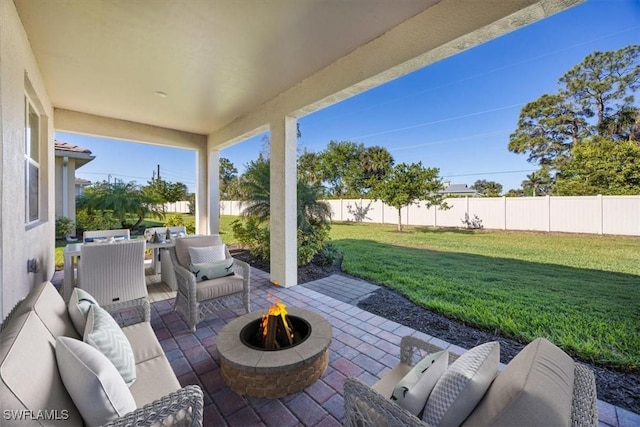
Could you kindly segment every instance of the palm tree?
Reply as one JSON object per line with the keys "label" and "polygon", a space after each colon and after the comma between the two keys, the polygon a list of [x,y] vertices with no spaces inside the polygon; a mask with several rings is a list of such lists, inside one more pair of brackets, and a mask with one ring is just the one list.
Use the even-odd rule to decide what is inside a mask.
{"label": "palm tree", "polygon": [[[111,212],[120,222],[122,227],[127,228],[137,228],[147,215],[151,214],[160,218],[164,217],[164,213],[156,208],[159,201],[142,192],[134,182],[125,183],[122,181],[116,180],[113,184],[105,181],[96,184],[92,187],[88,188],[78,201],[78,208],[86,208],[89,214],[96,212]],[[126,221],[128,215],[133,215],[137,216],[137,221],[132,225]]]}
{"label": "palm tree", "polygon": [[258,159],[249,163],[245,172],[242,176],[239,184],[242,197],[241,204],[246,206],[243,212],[243,216],[251,216],[262,222],[268,221],[270,214],[270,165],[269,161],[260,155]]}
{"label": "palm tree", "polygon": [[532,191],[534,197],[538,195],[545,195],[549,193],[549,186],[551,183],[551,178],[547,169],[544,168],[527,175],[526,180],[522,182],[523,189]]}
{"label": "palm tree", "polygon": [[361,178],[363,182],[362,186],[364,189],[371,188],[378,182],[382,180],[390,171],[393,166],[394,162],[393,158],[386,148],[378,146],[372,146],[363,151],[360,156]]}
{"label": "palm tree", "polygon": [[[320,200],[324,191],[320,184],[298,179],[297,186],[297,205],[298,255],[299,264],[306,263],[323,247],[324,241],[328,238],[329,222],[331,211],[329,204]],[[242,214],[250,221],[256,221],[260,224],[268,223],[270,216],[270,162],[261,155],[257,160],[250,163],[242,177],[241,184],[245,208]],[[304,256],[301,258],[301,249],[304,249]],[[259,244],[269,245],[268,241]],[[262,255],[269,252],[262,250]],[[316,249],[310,252],[310,248]],[[306,262],[300,262],[302,258]]]}
{"label": "palm tree", "polygon": [[[241,184],[245,208],[242,215],[254,217],[261,222],[267,222],[270,216],[270,161],[261,156],[255,161],[250,162],[242,178]],[[297,226],[304,231],[316,224],[327,222],[331,214],[331,208],[326,202],[320,201],[324,191],[321,185],[307,182],[299,179],[297,183]]]}

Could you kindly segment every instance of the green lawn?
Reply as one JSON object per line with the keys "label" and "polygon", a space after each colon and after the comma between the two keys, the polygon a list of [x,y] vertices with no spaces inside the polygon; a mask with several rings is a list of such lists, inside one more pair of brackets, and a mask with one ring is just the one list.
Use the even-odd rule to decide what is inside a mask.
{"label": "green lawn", "polygon": [[439,230],[407,226],[403,233],[396,233],[394,225],[339,223],[332,226],[331,238],[344,253],[343,268],[346,272],[398,290],[414,302],[458,320],[527,342],[539,336],[546,337],[567,351],[586,360],[628,371],[640,372],[640,238],[613,236],[487,231]]}
{"label": "green lawn", "polygon": [[[404,232],[398,233],[393,225],[333,223],[330,237],[344,254],[343,268],[346,272],[398,290],[415,302],[450,317],[526,342],[540,336],[546,337],[573,355],[589,361],[627,371],[640,372],[640,238],[633,237],[489,231],[443,230],[406,226]],[[229,226],[236,216],[221,216],[220,232],[226,244],[238,243]],[[62,266],[63,243],[56,250],[56,265]]]}

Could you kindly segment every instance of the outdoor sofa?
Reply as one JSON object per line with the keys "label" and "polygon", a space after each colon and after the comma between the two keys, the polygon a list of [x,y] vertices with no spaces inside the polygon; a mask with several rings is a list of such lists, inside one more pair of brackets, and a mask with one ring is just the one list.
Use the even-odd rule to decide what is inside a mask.
{"label": "outdoor sofa", "polygon": [[[1,422],[2,426],[53,425],[78,426],[95,424],[84,419],[74,401],[77,397],[77,389],[82,390],[90,406],[98,399],[92,395],[109,389],[109,384],[99,375],[95,378],[85,372],[93,369],[91,365],[72,359],[66,363],[67,368],[60,369],[57,355],[61,350],[61,342],[83,345],[81,336],[76,329],[78,316],[73,320],[63,299],[50,282],[44,282],[33,289],[11,312],[3,322],[0,333],[0,400],[3,409]],[[150,306],[146,298],[104,307],[110,314],[120,310],[120,315],[114,317],[132,324],[120,328],[130,343],[135,361],[135,380],[128,388],[133,399],[134,409],[105,424],[114,426],[137,425],[177,425],[202,426],[203,397],[201,389],[195,385],[181,387],[150,325]],[[112,372],[101,367],[91,373]],[[67,391],[70,380],[76,393]],[[72,370],[72,376],[64,375],[63,369]],[[109,399],[113,398],[114,393],[105,392]],[[79,369],[89,365],[87,370]],[[115,328],[120,327],[112,321]]]}
{"label": "outdoor sofa", "polygon": [[[459,357],[436,346],[412,336],[402,337],[399,364],[374,385],[369,386],[357,378],[346,378],[344,385],[345,411],[342,425],[350,427],[362,426],[433,426],[448,427],[453,426],[534,427],[551,426],[598,427],[597,397],[594,375],[589,368],[576,362],[559,348],[544,338],[538,338],[529,344],[498,374],[499,342],[491,342],[478,346]],[[419,371],[424,373],[417,382],[407,381],[420,365]],[[425,380],[435,367],[436,372],[427,388]]]}

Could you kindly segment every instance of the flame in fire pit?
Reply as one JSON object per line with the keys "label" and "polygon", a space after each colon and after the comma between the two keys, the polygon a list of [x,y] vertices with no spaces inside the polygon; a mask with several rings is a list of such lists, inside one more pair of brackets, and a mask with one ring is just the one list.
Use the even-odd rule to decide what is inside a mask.
{"label": "flame in fire pit", "polygon": [[262,317],[260,327],[261,341],[264,348],[269,349],[279,348],[294,345],[295,334],[288,320],[286,305],[282,303],[276,298],[275,302]]}

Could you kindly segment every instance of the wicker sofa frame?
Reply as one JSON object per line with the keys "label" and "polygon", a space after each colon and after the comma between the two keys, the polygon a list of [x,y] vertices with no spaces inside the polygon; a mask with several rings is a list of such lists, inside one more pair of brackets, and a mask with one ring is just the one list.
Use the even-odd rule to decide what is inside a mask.
{"label": "wicker sofa frame", "polygon": [[[425,427],[429,425],[358,379],[352,377],[345,379],[344,388],[344,405],[345,409],[343,425],[347,427],[380,426],[382,419],[389,426]],[[589,368],[579,363],[574,363],[574,390],[572,398],[571,419],[572,427],[598,426],[597,400],[594,374]],[[401,339],[400,354],[400,362],[412,366],[428,354],[443,350],[442,348],[412,336],[406,336]],[[450,353],[449,364],[458,357]]]}
{"label": "wicker sofa frame", "polygon": [[[107,423],[104,427],[139,426],[178,426],[201,427],[203,423],[203,393],[198,385],[187,385],[156,400],[140,407],[111,422]],[[121,327],[132,325],[142,322],[150,322],[150,302],[145,299],[138,299],[101,306],[110,313]],[[24,312],[23,303],[28,304],[27,298],[17,303],[0,325],[0,338],[14,319],[20,317]],[[48,282],[43,286],[54,286]],[[0,388],[5,386],[0,380]],[[52,316],[50,312],[46,316]],[[38,392],[46,392],[44,389]],[[13,425],[9,421],[7,425]]]}

